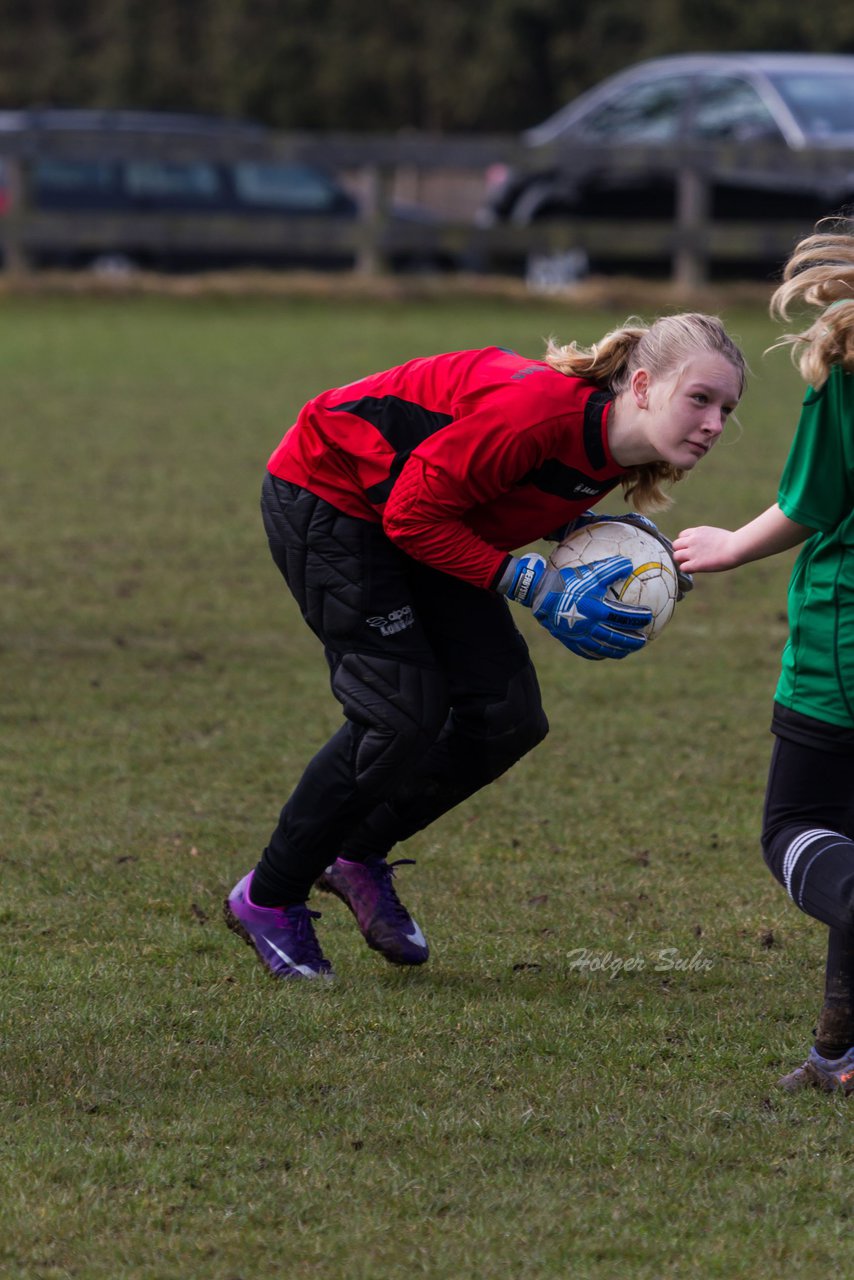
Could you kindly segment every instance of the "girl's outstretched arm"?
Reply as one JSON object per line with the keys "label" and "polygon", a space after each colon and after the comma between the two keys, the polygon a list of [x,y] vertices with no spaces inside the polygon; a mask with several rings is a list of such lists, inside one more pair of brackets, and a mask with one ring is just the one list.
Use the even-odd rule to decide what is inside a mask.
{"label": "girl's outstretched arm", "polygon": [[723,571],[787,550],[802,543],[814,530],[790,520],[776,503],[759,516],[735,531],[715,527],[703,526],[683,530],[674,541],[674,555],[679,568],[689,573]]}

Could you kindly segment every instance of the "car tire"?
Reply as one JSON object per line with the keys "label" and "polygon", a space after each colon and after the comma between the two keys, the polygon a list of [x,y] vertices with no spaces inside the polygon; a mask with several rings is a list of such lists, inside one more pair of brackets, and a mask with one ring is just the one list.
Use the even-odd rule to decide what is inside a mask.
{"label": "car tire", "polygon": [[[545,180],[533,182],[523,190],[513,206],[510,216],[510,221],[516,225],[527,226],[536,221],[542,216],[543,210],[555,204],[555,191],[553,182]],[[562,196],[561,205],[565,202]]]}

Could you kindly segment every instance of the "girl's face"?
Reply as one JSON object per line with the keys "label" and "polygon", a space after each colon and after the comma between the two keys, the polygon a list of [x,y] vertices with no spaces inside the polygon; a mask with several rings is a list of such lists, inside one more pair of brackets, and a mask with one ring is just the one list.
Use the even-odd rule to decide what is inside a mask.
{"label": "girl's face", "polygon": [[681,371],[656,379],[645,369],[638,369],[631,379],[630,390],[638,410],[637,426],[647,448],[649,461],[662,461],[684,470],[690,470],[706,455],[722,434],[728,418],[738,403],[740,392],[740,374],[723,355],[701,351],[689,360]]}

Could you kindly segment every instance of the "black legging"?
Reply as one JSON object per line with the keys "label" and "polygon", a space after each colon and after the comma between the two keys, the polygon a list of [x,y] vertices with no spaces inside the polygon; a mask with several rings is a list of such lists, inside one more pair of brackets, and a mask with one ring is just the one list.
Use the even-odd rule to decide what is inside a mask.
{"label": "black legging", "polygon": [[816,722],[776,708],[775,720],[785,713],[788,728],[805,735],[806,742],[778,736],[775,740],[767,785],[762,841],[766,863],[802,910],[829,926],[823,1004],[817,1025],[816,1050],[830,1059],[842,1056],[854,1043],[854,841],[854,759],[848,733],[824,739]]}
{"label": "black legging", "polygon": [[854,934],[854,756],[840,754],[776,736],[772,754],[766,794],[762,839],[763,852],[769,868],[802,910],[833,928]]}
{"label": "black legging", "polygon": [[317,876],[341,853],[354,860],[379,857],[501,774],[545,737],[548,726],[527,648],[501,596],[422,566],[396,549],[377,524],[348,516],[300,487],[267,476],[262,493],[262,512],[272,553],[310,627],[324,644],[334,696],[342,703],[346,722],[311,760],[285,806],[256,872],[255,886],[283,901],[304,900]]}

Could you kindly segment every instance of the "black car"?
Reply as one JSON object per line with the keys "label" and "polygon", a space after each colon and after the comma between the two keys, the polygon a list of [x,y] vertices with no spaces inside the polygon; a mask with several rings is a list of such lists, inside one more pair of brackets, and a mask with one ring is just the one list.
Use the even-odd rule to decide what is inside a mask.
{"label": "black car", "polygon": [[[478,218],[483,226],[505,221],[521,225],[559,217],[658,219],[674,216],[676,197],[675,153],[679,147],[720,147],[710,185],[711,220],[801,220],[806,226],[854,202],[854,56],[805,54],[748,53],[671,56],[640,63],[609,78],[522,135],[523,145],[531,154],[531,167],[494,173],[490,191]],[[785,158],[796,153],[815,159],[815,164],[790,164]],[[850,162],[828,154],[851,147]],[[624,158],[635,150],[643,163],[626,165]]]}

